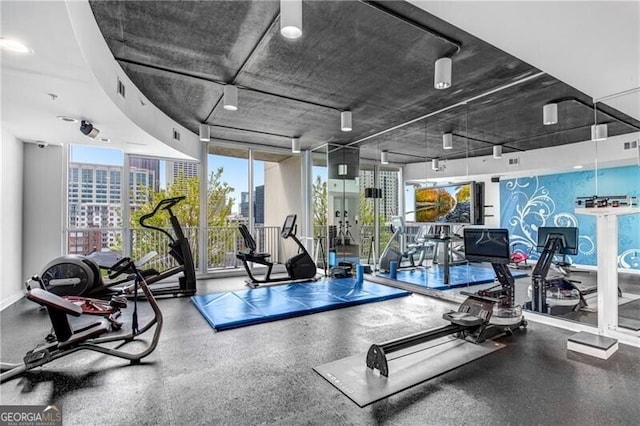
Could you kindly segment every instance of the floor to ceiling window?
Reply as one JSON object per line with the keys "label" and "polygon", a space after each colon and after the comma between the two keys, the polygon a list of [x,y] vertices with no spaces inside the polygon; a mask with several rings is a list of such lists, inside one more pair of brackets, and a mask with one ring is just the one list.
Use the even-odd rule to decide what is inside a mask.
{"label": "floor to ceiling window", "polygon": [[237,230],[239,224],[247,225],[249,220],[248,179],[248,169],[249,163],[247,150],[234,150],[234,156],[228,156],[212,154],[208,154],[207,213],[208,238],[207,249],[207,269],[226,268],[234,268],[239,266],[236,254],[241,244],[240,235]]}
{"label": "floor to ceiling window", "polygon": [[71,145],[69,149],[67,203],[67,227],[66,250],[67,254],[87,255],[93,252],[110,250],[121,251],[123,239],[123,228],[121,204],[121,193],[123,162],[123,153],[118,150],[77,145]]}
{"label": "floor to ceiling window", "polygon": [[[145,228],[141,222],[141,218],[153,211],[161,200],[178,197],[185,197],[171,208],[171,212],[177,217],[185,236],[189,240],[195,264],[198,265],[198,248],[200,165],[196,162],[129,156],[129,221],[128,225],[131,253],[134,259],[140,258],[152,250],[158,253],[151,266],[163,270],[176,266],[176,261],[169,253],[169,240],[166,235],[156,230]],[[154,216],[146,219],[144,223],[164,230],[175,238],[175,233],[171,226],[169,210],[161,209]]]}

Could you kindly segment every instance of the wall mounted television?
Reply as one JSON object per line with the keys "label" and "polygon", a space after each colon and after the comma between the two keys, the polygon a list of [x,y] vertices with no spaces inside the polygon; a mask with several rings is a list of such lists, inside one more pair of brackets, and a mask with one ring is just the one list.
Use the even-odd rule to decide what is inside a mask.
{"label": "wall mounted television", "polygon": [[480,225],[484,223],[484,215],[483,211],[484,201],[483,183],[469,182],[414,189],[414,199],[415,222],[430,222]]}

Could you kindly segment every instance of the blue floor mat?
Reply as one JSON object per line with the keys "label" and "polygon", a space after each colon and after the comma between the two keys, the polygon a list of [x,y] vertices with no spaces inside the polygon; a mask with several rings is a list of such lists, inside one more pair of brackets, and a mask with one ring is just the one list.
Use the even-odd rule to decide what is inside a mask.
{"label": "blue floor mat", "polygon": [[407,291],[365,281],[359,285],[354,278],[326,278],[317,282],[272,286],[231,292],[192,296],[192,300],[198,310],[212,327],[218,331],[303,315],[361,304],[386,300],[409,295]]}
{"label": "blue floor mat", "polygon": [[[445,290],[453,288],[489,283],[495,281],[495,274],[493,268],[489,266],[470,264],[465,265],[450,266],[449,284],[444,284],[444,268],[438,265],[427,268],[404,269],[397,272],[397,280],[411,284],[437,290]],[[513,277],[516,278],[527,276],[525,272],[515,270],[511,272]],[[389,279],[389,274],[385,273],[377,274]]]}

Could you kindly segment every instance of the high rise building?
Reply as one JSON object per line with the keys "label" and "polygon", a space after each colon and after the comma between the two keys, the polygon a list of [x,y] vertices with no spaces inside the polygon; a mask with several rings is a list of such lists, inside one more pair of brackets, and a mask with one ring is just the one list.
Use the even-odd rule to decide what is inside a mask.
{"label": "high rise building", "polygon": [[260,185],[255,188],[254,193],[255,202],[254,203],[254,208],[255,224],[262,225],[264,224],[264,185]]}
{"label": "high rise building", "polygon": [[[68,171],[68,206],[69,228],[74,229],[69,235],[68,246],[70,254],[84,254],[117,244],[122,238],[121,232],[117,228],[123,227],[121,215],[122,177],[123,167],[96,164],[70,163]],[[154,188],[157,176],[152,167],[144,168],[130,167],[129,174],[130,182],[131,208],[148,200],[148,191]],[[94,230],[90,228],[105,229],[108,231]]]}
{"label": "high rise building", "polygon": [[[255,187],[254,194],[254,210],[255,224],[259,225],[264,224],[264,185]],[[249,192],[241,192],[240,203],[239,202],[240,212],[240,216],[247,218],[249,218]]]}
{"label": "high rise building", "polygon": [[247,192],[241,192],[240,203],[239,202],[240,210],[240,215],[243,217],[248,218],[249,216],[249,193]]}
{"label": "high rise building", "polygon": [[191,178],[199,176],[199,163],[194,162],[180,161],[166,161],[166,182],[167,186],[172,185],[177,177],[181,175],[187,178]]}
{"label": "high rise building", "polygon": [[[379,170],[379,187],[382,191],[382,197],[380,200],[380,214],[386,216],[387,218],[399,214],[398,203],[398,172],[390,170]],[[360,191],[363,192],[365,188],[376,187],[375,182],[374,170],[366,170],[360,169]]]}
{"label": "high rise building", "polygon": [[129,164],[131,168],[147,170],[153,173],[154,179],[152,188],[154,192],[158,192],[160,188],[160,160],[156,159],[140,157],[130,157]]}

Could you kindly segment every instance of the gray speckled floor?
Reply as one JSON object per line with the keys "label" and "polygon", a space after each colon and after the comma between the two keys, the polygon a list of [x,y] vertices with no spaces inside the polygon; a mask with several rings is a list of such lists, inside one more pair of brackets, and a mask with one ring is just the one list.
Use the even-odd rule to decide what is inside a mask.
{"label": "gray speckled floor", "polygon": [[[140,424],[227,424],[231,425],[368,424],[418,425],[501,424],[637,424],[640,412],[640,350],[623,345],[613,357],[606,361],[566,352],[566,337],[573,333],[530,322],[527,331],[500,340],[506,348],[427,382],[361,409],[311,369],[316,366],[364,351],[373,343],[443,325],[441,314],[455,306],[442,301],[413,296],[215,333],[187,299],[167,299],[160,302],[165,316],[165,326],[159,347],[139,366],[129,366],[123,361],[96,354],[79,353],[68,356],[0,386],[1,404],[55,404],[62,408],[65,425],[109,424],[123,425]],[[2,361],[16,361],[42,337],[49,328],[47,315],[31,302],[22,300],[0,313]],[[241,279],[199,281],[200,293],[242,288]]]}

